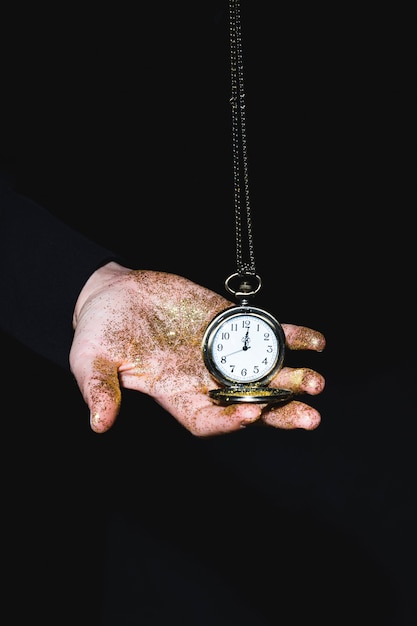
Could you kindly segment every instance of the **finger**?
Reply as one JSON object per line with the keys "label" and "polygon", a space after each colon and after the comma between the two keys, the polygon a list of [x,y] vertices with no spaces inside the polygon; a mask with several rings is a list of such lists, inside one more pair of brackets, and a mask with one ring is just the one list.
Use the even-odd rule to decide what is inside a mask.
{"label": "finger", "polygon": [[260,419],[263,405],[248,404],[244,403],[225,406],[216,405],[204,394],[198,393],[193,396],[179,395],[157,399],[155,400],[172,415],[192,434],[199,437],[207,437],[229,433],[242,429]]}
{"label": "finger", "polygon": [[84,359],[82,370],[73,365],[73,373],[85,401],[90,410],[90,425],[93,431],[100,433],[108,431],[114,423],[120,411],[121,401],[121,392],[118,374],[118,368],[116,364],[102,357],[97,357],[92,360]]}
{"label": "finger", "polygon": [[313,430],[317,428],[321,421],[321,415],[316,409],[304,403],[297,401],[293,401],[283,405],[275,405],[266,408],[261,418],[264,423],[273,427],[286,430],[300,429],[309,430]]}
{"label": "finger", "polygon": [[306,393],[310,395],[318,395],[324,390],[325,384],[325,380],[323,376],[317,372],[309,368],[294,368],[284,367],[271,382],[271,386],[279,388],[280,387],[291,390],[294,393]]}
{"label": "finger", "polygon": [[282,324],[286,339],[286,342],[289,348],[293,350],[313,350],[318,352],[322,352],[326,345],[326,341],[324,335],[319,331],[303,326],[299,326],[291,324]]}

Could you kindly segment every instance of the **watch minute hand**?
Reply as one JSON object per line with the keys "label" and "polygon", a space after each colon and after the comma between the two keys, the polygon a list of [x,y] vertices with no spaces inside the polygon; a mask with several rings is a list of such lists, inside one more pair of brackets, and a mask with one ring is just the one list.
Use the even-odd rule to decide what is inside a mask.
{"label": "watch minute hand", "polygon": [[225,355],[224,359],[225,358],[229,358],[228,357],[233,355],[242,351],[245,351],[249,349],[251,347],[246,345],[240,349],[229,354]]}

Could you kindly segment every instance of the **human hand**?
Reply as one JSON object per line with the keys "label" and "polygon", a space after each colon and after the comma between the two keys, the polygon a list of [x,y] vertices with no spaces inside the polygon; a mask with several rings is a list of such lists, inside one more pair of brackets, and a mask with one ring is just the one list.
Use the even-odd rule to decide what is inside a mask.
{"label": "human hand", "polygon": [[[313,430],[322,421],[319,412],[306,403],[296,400],[280,405],[245,403],[223,406],[214,404],[207,391],[218,386],[205,367],[201,349],[202,338],[209,321],[218,313],[234,304],[220,295],[178,275],[154,271],[133,270],[112,262],[98,270],[90,277],[80,294],[74,311],[74,338],[70,353],[70,367],[90,412],[91,428],[99,434],[109,430],[114,423],[120,410],[122,398],[122,388],[135,390],[149,395],[184,426],[189,432],[197,436],[211,436],[235,431],[259,420],[275,428]],[[324,390],[325,380],[320,374],[308,368],[290,368],[284,366],[272,380],[269,386],[286,388],[296,394],[317,395]],[[288,349],[323,351],[326,339],[320,332],[301,326],[282,324]]]}

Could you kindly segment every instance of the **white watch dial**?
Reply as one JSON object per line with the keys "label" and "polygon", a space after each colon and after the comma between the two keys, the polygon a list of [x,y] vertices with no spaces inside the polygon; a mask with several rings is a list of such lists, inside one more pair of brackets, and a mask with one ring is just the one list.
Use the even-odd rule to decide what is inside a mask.
{"label": "white watch dial", "polygon": [[285,338],[281,327],[275,319],[263,310],[246,307],[236,307],[225,311],[214,319],[207,329],[203,344],[203,350],[207,367],[217,379],[228,384],[251,384],[257,382],[269,380],[278,370],[282,363]]}

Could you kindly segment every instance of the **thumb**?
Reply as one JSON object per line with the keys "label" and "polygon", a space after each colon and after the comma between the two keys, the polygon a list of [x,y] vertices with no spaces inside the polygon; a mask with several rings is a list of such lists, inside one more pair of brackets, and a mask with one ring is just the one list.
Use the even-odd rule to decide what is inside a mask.
{"label": "thumb", "polygon": [[76,364],[72,364],[72,371],[85,401],[90,411],[90,425],[93,431],[100,433],[108,431],[113,425],[119,413],[121,404],[121,391],[117,365],[101,357],[97,357],[92,361],[84,359],[82,368],[77,368]]}

